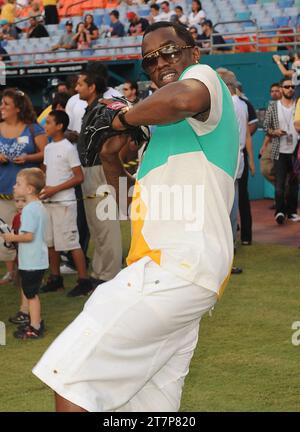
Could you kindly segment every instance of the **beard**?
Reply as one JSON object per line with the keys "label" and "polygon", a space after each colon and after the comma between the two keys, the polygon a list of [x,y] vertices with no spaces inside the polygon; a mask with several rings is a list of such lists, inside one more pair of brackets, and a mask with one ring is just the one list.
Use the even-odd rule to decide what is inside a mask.
{"label": "beard", "polygon": [[285,94],[284,93],[284,97],[289,100],[290,100],[294,98],[294,94],[291,95],[287,94],[289,95]]}

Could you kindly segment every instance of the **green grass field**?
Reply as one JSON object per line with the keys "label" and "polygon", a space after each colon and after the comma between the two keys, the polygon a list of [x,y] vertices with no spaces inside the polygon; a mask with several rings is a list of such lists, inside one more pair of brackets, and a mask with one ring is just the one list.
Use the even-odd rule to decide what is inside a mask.
{"label": "green grass field", "polygon": [[[200,338],[185,386],[181,407],[181,411],[300,411],[298,391],[300,387],[299,364],[300,346],[293,346],[291,342],[292,332],[292,322],[300,320],[299,296],[300,290],[299,266],[300,262],[300,250],[281,246],[256,245],[240,248],[235,263],[244,268],[244,274],[232,276],[221,300],[216,306],[212,316],[207,316],[201,321]],[[0,411],[54,411],[54,406],[51,391],[32,375],[31,370],[50,343],[61,331],[81,310],[86,299],[80,298],[68,299],[64,292],[42,295],[43,316],[45,320],[47,331],[43,339],[35,341],[20,341],[13,338],[12,333],[15,328],[12,324],[7,324],[7,346],[0,346],[1,375],[0,380]],[[0,320],[7,322],[8,317],[16,312],[18,304],[18,291],[13,285],[0,286]],[[128,228],[124,224],[123,229],[125,249],[128,245]],[[74,285],[75,277],[67,276],[65,280],[68,289]]]}

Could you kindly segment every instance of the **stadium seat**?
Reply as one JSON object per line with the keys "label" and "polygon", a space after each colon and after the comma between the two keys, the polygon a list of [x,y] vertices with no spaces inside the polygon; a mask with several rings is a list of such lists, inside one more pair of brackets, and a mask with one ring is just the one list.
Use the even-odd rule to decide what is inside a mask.
{"label": "stadium seat", "polygon": [[278,16],[273,18],[273,22],[276,27],[281,27],[288,26],[290,22],[291,18],[288,16]]}
{"label": "stadium seat", "polygon": [[278,6],[283,9],[291,7],[294,5],[294,0],[278,0]]}
{"label": "stadium seat", "polygon": [[240,12],[236,12],[236,19],[241,20],[247,20],[251,18],[251,12],[249,11],[244,11]]}
{"label": "stadium seat", "polygon": [[93,15],[94,19],[94,22],[97,27],[100,27],[103,23],[103,16],[105,15],[101,14],[95,14]]}
{"label": "stadium seat", "polygon": [[[255,52],[256,50],[256,49],[255,45],[250,45],[238,45],[235,47],[235,51],[238,52],[242,53],[251,52]],[[253,42],[253,38],[247,35],[243,35],[245,36],[237,36],[234,38],[237,43],[248,43]]]}

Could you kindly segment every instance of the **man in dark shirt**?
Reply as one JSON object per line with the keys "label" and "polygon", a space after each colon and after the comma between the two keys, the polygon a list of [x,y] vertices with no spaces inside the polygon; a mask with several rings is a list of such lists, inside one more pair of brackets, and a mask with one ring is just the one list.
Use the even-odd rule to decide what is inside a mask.
{"label": "man in dark shirt", "polygon": [[[89,230],[94,243],[94,247],[93,258],[91,264],[91,279],[94,286],[111,279],[120,271],[122,263],[122,254],[121,237],[119,220],[99,220],[97,210],[101,198],[95,198],[84,201],[85,212]],[[85,133],[86,127],[90,122],[94,115],[93,110],[98,103],[99,98],[103,97],[107,90],[106,70],[100,73],[100,69],[89,70],[80,74],[76,88],[81,100],[87,101],[87,106],[86,111],[82,119],[82,125],[77,144],[77,148],[80,160],[83,167],[85,177],[82,186],[82,191],[84,196],[90,196],[97,193],[99,187],[106,185],[106,180],[101,161],[98,155],[93,163],[87,163],[85,156],[86,148],[88,144],[88,139]]]}
{"label": "man in dark shirt", "polygon": [[149,26],[149,23],[147,19],[139,17],[135,12],[131,11],[127,13],[127,17],[130,24],[129,26],[128,33],[129,36],[143,35],[145,31]]}
{"label": "man in dark shirt", "polygon": [[41,24],[37,21],[36,17],[31,17],[30,20],[30,26],[28,30],[27,37],[30,38],[34,38],[49,37],[49,35],[47,29]]}
{"label": "man in dark shirt", "polygon": [[110,14],[111,24],[111,37],[121,37],[125,36],[125,31],[124,26],[119,20],[119,12],[116,10],[112,10]]}
{"label": "man in dark shirt", "polygon": [[[212,21],[207,19],[203,21],[201,25],[203,33],[199,36],[199,41],[200,39],[202,48],[206,48],[210,49],[211,47],[211,36],[213,33],[212,39],[213,45],[226,45],[226,43],[224,39],[221,35],[214,33],[218,33],[213,28]],[[228,46],[223,46],[225,47],[217,47],[213,49],[215,49],[219,51],[223,51],[228,50]]]}

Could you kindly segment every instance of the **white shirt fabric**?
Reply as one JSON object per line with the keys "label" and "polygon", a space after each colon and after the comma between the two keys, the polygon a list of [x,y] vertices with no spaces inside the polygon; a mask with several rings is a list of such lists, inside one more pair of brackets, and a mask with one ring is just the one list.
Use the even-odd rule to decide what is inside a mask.
{"label": "white shirt fabric", "polygon": [[196,14],[193,13],[195,12],[191,12],[188,17],[188,22],[189,26],[197,25],[201,24],[201,22],[205,19],[206,15],[204,11],[202,10],[201,10]]}
{"label": "white shirt fabric", "polygon": [[172,11],[168,11],[170,12],[161,12],[159,15],[159,19],[160,17],[159,21],[171,21],[171,17],[176,14]]}
{"label": "white shirt fabric", "polygon": [[[71,179],[73,175],[72,169],[81,165],[76,147],[71,142],[64,138],[62,141],[52,142],[45,147],[44,160],[44,164],[46,167],[46,186],[57,186]],[[76,200],[74,187],[59,192],[51,197],[49,201],[55,201]]]}
{"label": "white shirt fabric", "polygon": [[[69,125],[69,129],[76,132],[80,133],[82,123],[82,119],[85,113],[85,110],[87,106],[87,102],[80,99],[79,94],[76,94],[69,99],[66,106],[66,113],[68,114],[70,122]],[[121,93],[113,88],[109,87],[103,95],[104,98],[118,97],[122,97]]]}
{"label": "white shirt fabric", "polygon": [[188,19],[186,15],[184,14],[180,17],[179,18],[179,22],[185,25],[187,25],[188,21]]}
{"label": "white shirt fabric", "polygon": [[237,179],[241,178],[242,174],[244,170],[244,155],[243,151],[245,147],[246,143],[246,139],[248,122],[248,111],[246,103],[240,99],[237,95],[232,95],[233,104],[237,119],[239,127],[240,152],[240,158],[239,165],[237,173]]}
{"label": "white shirt fabric", "polygon": [[222,92],[221,85],[218,79],[216,74],[212,68],[207,65],[200,65],[200,64],[187,70],[184,75],[184,79],[196,79],[201,81],[208,88],[210,95],[211,101],[211,105],[215,108],[211,110],[208,118],[205,122],[200,122],[195,118],[188,118],[187,120],[190,124],[198,136],[205,135],[211,132],[215,129],[219,122],[222,114]]}
{"label": "white shirt fabric", "polygon": [[[297,145],[298,135],[295,129],[294,124],[295,102],[291,107],[287,108],[278,100],[277,105],[279,124],[279,128],[287,132],[287,135],[280,137],[280,153],[290,154],[293,153]],[[291,142],[288,138],[288,135],[293,137]]]}

